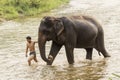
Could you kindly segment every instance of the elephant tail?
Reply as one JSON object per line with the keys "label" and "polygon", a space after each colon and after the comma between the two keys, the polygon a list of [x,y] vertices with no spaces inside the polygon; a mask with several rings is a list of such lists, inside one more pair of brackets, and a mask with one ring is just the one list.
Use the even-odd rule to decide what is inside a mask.
{"label": "elephant tail", "polygon": [[101,56],[100,51],[98,51],[99,56]]}

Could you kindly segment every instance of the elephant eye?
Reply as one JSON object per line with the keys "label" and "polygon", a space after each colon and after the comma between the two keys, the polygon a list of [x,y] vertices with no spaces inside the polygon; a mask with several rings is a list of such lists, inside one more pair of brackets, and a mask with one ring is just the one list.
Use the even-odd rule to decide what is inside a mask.
{"label": "elephant eye", "polygon": [[44,27],[48,29],[51,28],[51,25],[45,24],[44,23]]}
{"label": "elephant eye", "polygon": [[49,21],[45,21],[44,24],[47,28],[49,28],[54,25],[53,23]]}
{"label": "elephant eye", "polygon": [[47,35],[51,32],[50,31],[44,30],[43,33]]}

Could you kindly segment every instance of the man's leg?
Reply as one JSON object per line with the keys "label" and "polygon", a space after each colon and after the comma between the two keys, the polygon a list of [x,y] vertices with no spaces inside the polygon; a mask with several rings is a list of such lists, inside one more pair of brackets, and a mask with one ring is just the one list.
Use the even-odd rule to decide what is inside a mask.
{"label": "man's leg", "polygon": [[31,65],[31,61],[34,57],[34,55],[30,55],[29,59],[28,60],[28,65],[30,66]]}
{"label": "man's leg", "polygon": [[37,59],[35,55],[34,57],[34,61],[37,62],[39,61]]}

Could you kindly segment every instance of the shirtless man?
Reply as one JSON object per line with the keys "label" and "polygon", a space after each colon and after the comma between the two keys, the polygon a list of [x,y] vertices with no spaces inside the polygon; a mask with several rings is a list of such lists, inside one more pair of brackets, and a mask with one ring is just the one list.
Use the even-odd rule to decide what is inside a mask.
{"label": "shirtless man", "polygon": [[28,63],[29,67],[31,65],[31,61],[34,60],[36,62],[38,62],[36,56],[35,47],[35,43],[38,43],[34,41],[32,41],[30,36],[27,36],[26,38],[27,42],[26,49],[26,55],[25,55],[27,58],[28,54],[27,56],[28,50],[29,48],[30,53],[29,54]]}

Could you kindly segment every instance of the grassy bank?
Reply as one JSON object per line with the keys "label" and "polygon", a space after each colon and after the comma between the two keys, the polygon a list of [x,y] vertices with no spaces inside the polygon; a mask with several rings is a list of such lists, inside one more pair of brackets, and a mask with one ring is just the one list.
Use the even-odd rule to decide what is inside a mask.
{"label": "grassy bank", "polygon": [[23,16],[35,16],[35,15],[43,13],[51,10],[52,9],[56,8],[61,5],[68,2],[70,0],[0,0],[0,18],[7,19],[7,20],[12,19],[13,19]]}

